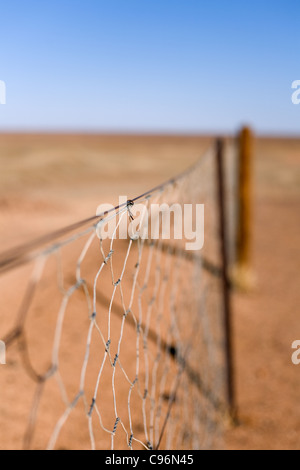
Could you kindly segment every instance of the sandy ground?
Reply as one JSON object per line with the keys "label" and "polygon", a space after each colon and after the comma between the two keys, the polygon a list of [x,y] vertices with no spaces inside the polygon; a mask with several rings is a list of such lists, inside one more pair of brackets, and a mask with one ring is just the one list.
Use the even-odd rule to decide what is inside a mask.
{"label": "sandy ground", "polygon": [[[298,389],[300,385],[300,369],[291,364],[291,343],[300,335],[297,312],[300,301],[298,278],[300,255],[299,241],[300,229],[300,140],[278,139],[258,139],[256,145],[254,201],[255,205],[253,266],[257,279],[257,286],[250,294],[234,293],[235,356],[239,425],[227,430],[225,447],[235,449],[268,448],[299,448],[300,406],[298,402]],[[95,213],[98,204],[105,202],[116,204],[118,195],[122,194],[131,198],[183,170],[197,159],[210,144],[211,137],[75,136],[29,136],[0,135],[0,221],[1,227],[0,238],[1,252],[55,229]],[[21,280],[29,274],[26,267],[20,271],[18,279],[13,281],[18,287],[14,296],[7,287],[12,280],[9,276],[2,280],[2,305],[17,309],[19,299],[24,290]],[[11,420],[25,416],[26,411],[12,394],[8,403],[2,404],[0,412],[5,416],[9,414]],[[50,348],[47,337],[47,329],[40,317],[40,338],[30,338],[34,348]],[[14,373],[6,378],[12,391],[21,386],[34,389],[20,369],[20,376],[17,380]],[[16,426],[6,431],[8,447],[21,447],[20,436]],[[78,330],[86,329],[87,325],[73,322],[70,318],[69,327],[79,348],[83,348]],[[14,317],[6,312],[0,319],[0,338],[13,325]],[[49,356],[37,358],[35,366],[44,371]],[[74,437],[71,425],[61,447],[66,447]],[[45,398],[43,408],[47,420],[53,420]],[[17,364],[17,350],[10,357],[11,365]],[[52,296],[44,284],[43,298]],[[34,446],[43,446],[43,433]],[[54,385],[50,383],[48,393],[55,393]],[[65,386],[73,393],[71,382]],[[26,405],[30,409],[29,393]],[[90,370],[91,377],[97,372]]]}
{"label": "sandy ground", "polygon": [[250,295],[234,294],[235,316],[236,361],[237,391],[241,425],[228,433],[228,447],[246,449],[299,449],[300,409],[298,394],[300,383],[300,369],[291,362],[291,343],[299,337],[300,331],[298,314],[300,302],[299,280],[300,250],[299,240],[300,234],[300,144],[299,140],[278,140],[264,139],[258,141],[256,145],[255,183],[254,256],[254,267],[257,278],[257,287]]}

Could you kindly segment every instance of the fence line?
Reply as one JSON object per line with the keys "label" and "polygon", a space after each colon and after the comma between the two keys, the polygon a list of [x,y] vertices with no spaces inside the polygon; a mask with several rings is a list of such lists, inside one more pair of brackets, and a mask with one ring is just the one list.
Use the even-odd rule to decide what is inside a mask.
{"label": "fence line", "polygon": [[[78,446],[106,449],[109,439],[111,448],[173,448],[219,448],[225,413],[234,409],[234,401],[230,319],[226,248],[226,209],[224,201],[227,190],[224,171],[220,165],[225,155],[219,142],[218,147],[210,148],[195,165],[176,177],[110,210],[88,218],[0,255],[0,273],[7,275],[34,266],[14,323],[3,339],[9,349],[17,345],[22,364],[15,367],[23,369],[35,385],[32,402],[23,438],[24,448],[40,447],[55,448],[60,440],[67,447],[74,445],[73,431],[77,429],[75,440]],[[207,203],[206,244],[201,254],[184,251],[182,240],[170,245],[161,240],[117,240],[117,231],[123,218],[131,217],[131,208],[137,201],[148,207],[154,201],[158,203],[177,201],[182,205],[188,203]],[[117,223],[112,240],[97,239],[96,231],[109,217],[116,217]],[[1,401],[8,399],[9,391],[2,387]],[[17,275],[16,286],[24,282],[24,275]],[[18,402],[24,406],[28,399],[20,396]],[[43,341],[37,339],[39,328],[43,331]],[[86,429],[85,437],[81,439],[81,429]],[[10,429],[12,421],[4,423]],[[58,315],[53,314],[57,303]],[[12,316],[8,307],[7,317]],[[67,424],[74,421],[75,427]]]}

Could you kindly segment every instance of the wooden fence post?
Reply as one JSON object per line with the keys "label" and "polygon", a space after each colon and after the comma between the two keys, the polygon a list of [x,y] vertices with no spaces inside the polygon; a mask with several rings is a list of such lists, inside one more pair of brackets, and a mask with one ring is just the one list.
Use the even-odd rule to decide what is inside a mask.
{"label": "wooden fence post", "polygon": [[254,277],[252,267],[252,253],[253,231],[252,193],[253,154],[253,138],[251,130],[245,126],[240,132],[238,139],[238,189],[237,202],[238,208],[236,234],[236,261],[234,269],[233,267],[232,280],[234,286],[242,290],[251,290],[254,285]]}

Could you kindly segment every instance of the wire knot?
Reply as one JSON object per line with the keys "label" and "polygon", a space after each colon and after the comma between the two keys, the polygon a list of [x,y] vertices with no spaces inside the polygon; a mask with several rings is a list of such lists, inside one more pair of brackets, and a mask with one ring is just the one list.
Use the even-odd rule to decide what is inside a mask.
{"label": "wire knot", "polygon": [[130,220],[133,221],[134,219],[133,215],[131,211],[131,207],[133,207],[134,203],[134,201],[130,200],[128,200],[127,203],[127,208]]}

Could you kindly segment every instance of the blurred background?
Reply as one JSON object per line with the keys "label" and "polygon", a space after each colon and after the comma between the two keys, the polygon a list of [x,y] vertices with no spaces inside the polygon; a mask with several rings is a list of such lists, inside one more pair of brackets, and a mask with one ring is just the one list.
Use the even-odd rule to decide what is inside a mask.
{"label": "blurred background", "polygon": [[0,234],[1,252],[59,227],[94,214],[99,203],[117,203],[120,194],[131,198],[179,172],[198,159],[217,135],[224,135],[231,141],[244,123],[251,127],[255,136],[253,159],[253,236],[251,264],[257,282],[250,292],[234,292],[234,316],[236,379],[240,423],[227,430],[226,447],[236,449],[267,448],[300,448],[300,407],[298,397],[300,370],[291,363],[291,343],[300,337],[298,315],[300,300],[299,284],[300,240],[300,105],[292,103],[292,82],[300,79],[298,54],[300,39],[299,20],[300,6],[297,0],[260,2],[179,0],[149,1],[123,0],[55,0],[48,4],[36,0],[12,1],[1,4],[0,55],[0,79],[6,84],[6,104],[0,104]]}

